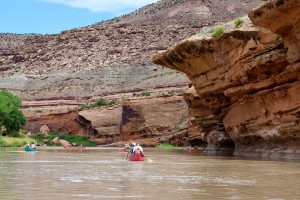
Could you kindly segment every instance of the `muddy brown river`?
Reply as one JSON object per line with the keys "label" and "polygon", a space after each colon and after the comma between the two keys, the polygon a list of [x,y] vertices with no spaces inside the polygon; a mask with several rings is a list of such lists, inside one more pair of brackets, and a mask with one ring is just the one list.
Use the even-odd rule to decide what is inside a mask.
{"label": "muddy brown river", "polygon": [[59,147],[39,147],[37,152],[24,152],[22,148],[0,148],[0,200],[68,200],[91,199],[139,199],[152,200],[157,199],[162,200],[209,199],[214,200],[223,199],[238,200],[242,199],[269,200],[300,200],[300,161],[272,160],[248,159],[236,157],[208,156],[201,152],[188,152],[184,150],[171,151],[167,150],[149,149],[144,149],[147,159],[143,162],[125,161],[126,153],[119,152],[117,148],[88,148],[84,150],[70,150]]}

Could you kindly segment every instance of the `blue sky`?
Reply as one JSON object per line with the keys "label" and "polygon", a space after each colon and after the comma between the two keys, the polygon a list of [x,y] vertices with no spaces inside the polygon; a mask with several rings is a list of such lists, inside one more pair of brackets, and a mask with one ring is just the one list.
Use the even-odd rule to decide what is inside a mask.
{"label": "blue sky", "polygon": [[62,31],[89,25],[134,11],[135,10],[150,3],[156,2],[159,0],[0,0],[0,33],[28,33],[51,34],[59,33]]}

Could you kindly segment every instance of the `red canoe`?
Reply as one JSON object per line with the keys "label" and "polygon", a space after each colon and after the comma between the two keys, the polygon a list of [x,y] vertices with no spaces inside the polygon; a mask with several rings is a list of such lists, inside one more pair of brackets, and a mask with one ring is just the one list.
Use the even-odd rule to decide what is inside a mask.
{"label": "red canoe", "polygon": [[144,156],[143,156],[139,154],[137,155],[129,155],[128,158],[129,161],[144,161]]}
{"label": "red canoe", "polygon": [[87,147],[83,146],[63,146],[64,148],[69,149],[84,149]]}

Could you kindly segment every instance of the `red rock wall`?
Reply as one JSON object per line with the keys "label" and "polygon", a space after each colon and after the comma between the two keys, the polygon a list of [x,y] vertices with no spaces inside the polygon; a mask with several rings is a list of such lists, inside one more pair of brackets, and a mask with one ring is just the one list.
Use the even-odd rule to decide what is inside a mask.
{"label": "red rock wall", "polygon": [[229,149],[233,146],[235,155],[300,158],[300,98],[299,94],[300,80],[300,65],[299,34],[300,2],[295,0],[287,0],[285,1],[272,1],[257,10],[252,11],[249,15],[254,24],[260,26],[249,25],[243,28],[228,30],[217,40],[210,37],[192,37],[177,44],[165,51],[159,52],[153,59],[155,63],[169,68],[184,72],[192,82],[195,90],[190,89],[184,96],[188,103],[190,115],[194,117],[198,132],[203,134],[203,141],[208,142],[208,149],[217,151],[227,145]]}
{"label": "red rock wall", "polygon": [[182,97],[183,96],[172,96],[168,97],[159,97],[142,99],[130,100],[123,102],[123,108],[121,130],[121,139],[126,141],[131,140],[137,140],[142,141],[143,144],[150,146],[156,145],[160,142],[168,141],[169,142],[174,135],[181,135],[178,137],[182,138],[187,130],[188,126],[188,119],[187,106]]}
{"label": "red rock wall", "polygon": [[81,125],[84,129],[87,135],[95,141],[96,143],[101,145],[108,144],[119,141],[120,135],[120,130],[122,111],[122,105],[118,104],[108,107],[101,107],[88,110],[79,111],[77,120]]}
{"label": "red rock wall", "polygon": [[187,137],[189,121],[187,110],[187,106],[182,96],[165,96],[163,97],[154,97],[130,99],[126,100],[120,104],[116,104],[112,106],[106,106],[75,112],[63,112],[52,114],[46,114],[46,112],[31,114],[31,117],[27,111],[28,124],[27,122],[25,129],[34,132],[39,132],[42,126],[47,125],[51,131],[60,131],[78,135],[84,135],[88,136],[99,145],[111,145],[122,146],[126,143],[137,140],[145,146],[154,146],[162,142],[171,142],[184,145],[188,144],[187,140],[182,139]]}
{"label": "red rock wall", "polygon": [[70,112],[51,114],[43,114],[29,115],[25,113],[26,116],[28,121],[24,129],[37,133],[39,132],[41,127],[45,125],[47,125],[51,131],[58,131],[62,132],[75,133],[78,135],[84,135],[85,133],[80,126],[76,119],[77,119],[78,113],[74,111],[70,111]]}

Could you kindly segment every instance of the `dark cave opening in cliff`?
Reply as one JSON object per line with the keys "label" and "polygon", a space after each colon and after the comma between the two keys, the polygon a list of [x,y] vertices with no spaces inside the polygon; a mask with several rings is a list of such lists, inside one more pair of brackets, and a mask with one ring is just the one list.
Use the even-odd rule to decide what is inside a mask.
{"label": "dark cave opening in cliff", "polygon": [[198,147],[205,148],[207,145],[207,143],[200,139],[196,139],[189,141],[188,147],[189,146],[194,147]]}
{"label": "dark cave opening in cliff", "polygon": [[77,117],[77,121],[78,121],[81,127],[81,128],[85,130],[85,134],[90,137],[93,138],[97,137],[99,134],[99,132],[95,129],[93,127],[91,121],[88,120],[82,116],[78,115]]}

